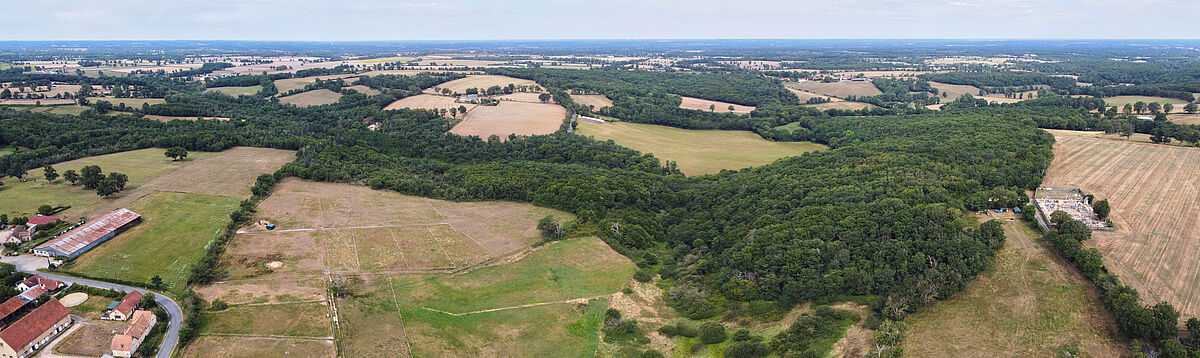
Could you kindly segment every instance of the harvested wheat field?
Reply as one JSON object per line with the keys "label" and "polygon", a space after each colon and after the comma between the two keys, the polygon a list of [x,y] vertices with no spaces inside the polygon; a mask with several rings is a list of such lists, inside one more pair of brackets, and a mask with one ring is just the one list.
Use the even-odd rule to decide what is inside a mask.
{"label": "harvested wheat field", "polygon": [[[715,112],[720,113],[726,113],[747,114],[754,110],[756,107],[733,104],[725,102],[715,101],[689,97],[681,97],[682,101],[679,107],[681,108]],[[734,107],[732,111],[728,108],[731,106]]]}
{"label": "harvested wheat field", "polygon": [[1112,207],[1111,219],[1116,229],[1110,232],[1097,231],[1085,245],[1096,247],[1102,252],[1108,269],[1139,290],[1145,304],[1165,300],[1176,306],[1185,317],[1200,314],[1200,263],[1194,259],[1200,252],[1200,225],[1195,224],[1200,218],[1200,211],[1194,210],[1194,204],[1200,200],[1200,182],[1191,174],[1200,171],[1200,149],[1143,143],[1101,137],[1102,133],[1051,130],[1057,141],[1054,147],[1055,158],[1048,171],[1043,185],[1055,187],[1078,187],[1100,199],[1108,199]]}
{"label": "harvested wheat field", "polygon": [[178,120],[195,121],[200,119],[211,120],[225,121],[230,120],[230,118],[222,117],[205,117],[183,116],[174,116],[152,115],[144,115],[141,117],[156,120],[162,122],[168,122],[174,120]]}
{"label": "harvested wheat field", "polygon": [[604,95],[571,95],[571,98],[578,104],[585,106],[593,106],[594,109],[599,109],[605,107],[611,107],[614,103]]}
{"label": "harvested wheat field", "polygon": [[946,102],[952,101],[958,98],[964,94],[969,94],[978,97],[980,89],[976,87],[968,85],[958,85],[929,81],[931,86],[939,90],[939,97],[942,93],[946,93],[946,96],[943,101]]}
{"label": "harvested wheat field", "polygon": [[497,134],[504,141],[510,134],[523,135],[532,135],[549,134],[557,131],[566,115],[566,111],[563,107],[553,104],[542,104],[506,101],[501,101],[497,106],[480,106],[468,112],[463,121],[451,129],[451,133],[467,136],[477,136],[485,139]]}
{"label": "harvested wheat field", "polygon": [[364,85],[356,85],[352,86],[348,86],[344,89],[351,89],[369,96],[374,95],[381,93],[380,91],[369,87]]}
{"label": "harvested wheat field", "polygon": [[516,92],[514,93],[501,95],[494,98],[504,101],[526,102],[529,103],[554,103],[552,99],[546,102],[542,102],[539,98],[540,93],[528,92]]}
{"label": "harvested wheat field", "polygon": [[510,84],[517,86],[532,86],[537,85],[534,81],[497,75],[472,75],[465,78],[455,80],[443,83],[436,87],[448,89],[456,93],[462,93],[471,88],[487,89],[492,86],[499,86],[504,87]]}
{"label": "harvested wheat field", "polygon": [[833,97],[844,98],[848,96],[872,96],[881,94],[883,93],[870,82],[851,82],[847,81],[839,82],[824,83],[817,81],[807,81],[791,86],[794,88],[814,93]]}
{"label": "harvested wheat field", "polygon": [[868,103],[855,102],[849,101],[839,100],[825,103],[810,105],[806,105],[806,106],[818,109],[823,111],[831,109],[848,110],[857,110],[873,108],[877,107]]}
{"label": "harvested wheat field", "polygon": [[342,94],[326,89],[318,89],[301,93],[279,98],[279,101],[282,103],[295,105],[299,107],[306,107],[336,103],[341,98]]}
{"label": "harvested wheat field", "polygon": [[798,97],[801,103],[805,103],[809,100],[813,98],[823,98],[828,99],[832,102],[839,101],[843,100],[839,98],[825,96],[817,94],[810,92],[799,90],[789,87],[787,89]]}
{"label": "harvested wheat field", "polygon": [[1195,125],[1200,124],[1200,114],[1172,114],[1168,115],[1168,119],[1172,122],[1179,124],[1186,124]]}
{"label": "harvested wheat field", "polygon": [[310,84],[314,84],[318,79],[323,80],[340,79],[338,78],[347,79],[348,84],[353,80],[348,78],[357,77],[359,75],[328,75],[326,76],[317,76],[285,79],[275,80],[274,83],[277,89],[281,93],[285,93],[292,90],[301,89]]}
{"label": "harvested wheat field", "polygon": [[454,97],[450,97],[437,95],[423,94],[407,97],[398,100],[386,106],[383,110],[393,110],[405,108],[414,109],[444,109],[457,108],[461,106],[466,107],[469,111],[478,105],[470,103],[458,103]]}

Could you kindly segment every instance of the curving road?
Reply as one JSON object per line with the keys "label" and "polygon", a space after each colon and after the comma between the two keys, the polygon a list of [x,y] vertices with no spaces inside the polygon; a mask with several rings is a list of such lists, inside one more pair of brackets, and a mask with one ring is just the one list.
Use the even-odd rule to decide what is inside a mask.
{"label": "curving road", "polygon": [[164,336],[158,351],[156,358],[171,358],[178,343],[179,333],[182,326],[183,313],[180,306],[170,298],[165,295],[140,288],[93,280],[60,275],[36,271],[47,267],[48,263],[46,258],[27,255],[19,256],[4,256],[0,261],[15,265],[17,270],[25,273],[36,274],[59,281],[106,289],[114,289],[126,292],[135,290],[144,294],[148,292],[154,293],[156,303],[163,308],[169,315],[168,329]]}

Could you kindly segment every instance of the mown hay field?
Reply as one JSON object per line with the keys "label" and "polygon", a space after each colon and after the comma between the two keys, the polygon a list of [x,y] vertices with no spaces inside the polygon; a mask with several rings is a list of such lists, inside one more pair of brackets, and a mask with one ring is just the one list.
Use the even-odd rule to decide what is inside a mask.
{"label": "mown hay field", "polygon": [[1200,314],[1200,263],[1194,259],[1200,250],[1200,225],[1195,224],[1200,218],[1200,212],[1194,210],[1195,203],[1200,201],[1200,187],[1189,173],[1200,171],[1200,149],[1129,141],[1091,132],[1051,130],[1057,141],[1054,147],[1055,158],[1049,168],[1043,185],[1055,187],[1078,187],[1099,199],[1107,199],[1112,207],[1110,218],[1115,226],[1115,231],[1096,231],[1085,245],[1098,248],[1103,254],[1107,268],[1140,291],[1144,303],[1151,304],[1164,300],[1170,302],[1186,317]]}
{"label": "mown hay field", "polygon": [[291,104],[300,107],[306,107],[336,103],[343,94],[326,89],[318,89],[279,98],[280,103]]}
{"label": "mown hay field", "polygon": [[1140,96],[1129,95],[1127,96],[1116,96],[1103,98],[1108,106],[1112,107],[1113,106],[1120,108],[1127,104],[1131,105],[1139,101],[1144,102],[1147,104],[1154,102],[1161,104],[1172,104],[1174,107],[1171,113],[1184,113],[1183,108],[1187,102],[1179,99],[1162,97]]}
{"label": "mown hay field", "polygon": [[571,98],[577,103],[584,106],[592,106],[596,110],[605,107],[611,107],[614,103],[604,95],[571,95]]}
{"label": "mown hay field", "polygon": [[[750,113],[756,107],[740,105],[724,102],[688,97],[682,97],[680,108],[717,112],[718,113],[728,113],[745,114]],[[732,111],[728,108],[733,107]]]}
{"label": "mown hay field", "polygon": [[244,95],[253,95],[259,92],[262,88],[262,86],[254,85],[256,86],[234,87],[218,87],[208,88],[203,92],[216,92],[224,94],[231,96],[236,97]]}
{"label": "mown hay field", "polygon": [[576,130],[578,134],[604,140],[612,140],[620,145],[647,153],[652,153],[661,160],[673,160],[686,175],[698,175],[718,173],[723,169],[733,170],[767,164],[784,157],[800,155],[806,152],[825,149],[824,145],[808,142],[780,142],[768,141],[749,131],[700,130],[690,130],[656,125],[622,122],[595,123],[588,121],[578,121]]}
{"label": "mown hay field", "polygon": [[496,86],[505,87],[510,84],[517,86],[525,85],[530,86],[537,85],[534,81],[498,75],[471,75],[467,77],[443,83],[435,87],[449,89],[456,93],[462,93],[471,88],[487,89],[492,86]]}
{"label": "mown hay field", "polygon": [[501,140],[506,140],[510,134],[523,135],[534,135],[549,134],[557,131],[566,115],[566,110],[560,105],[509,101],[501,101],[497,106],[481,106],[469,111],[462,121],[451,129],[449,132],[465,136],[476,136],[486,139],[493,135],[499,136]]}
{"label": "mown hay field", "polygon": [[808,81],[789,86],[793,88],[814,93],[833,97],[844,98],[848,96],[872,96],[881,94],[883,93],[870,82],[853,82],[845,81],[839,82],[823,83],[819,81]]}
{"label": "mown hay field", "polygon": [[945,301],[929,306],[905,319],[910,327],[903,347],[907,355],[925,357],[1015,357],[1052,356],[1066,348],[1074,348],[1085,357],[1116,357],[1130,355],[1129,346],[1117,335],[1111,316],[1099,301],[1089,282],[1047,248],[1039,233],[1028,224],[1009,215],[1003,218],[1006,242],[997,254],[988,270],[970,282],[966,290]]}
{"label": "mown hay field", "polygon": [[310,84],[314,84],[316,80],[347,79],[346,82],[353,82],[351,78],[359,76],[355,75],[343,74],[345,75],[335,75],[317,76],[293,78],[275,80],[274,83],[279,93],[284,93],[292,90],[301,89]]}
{"label": "mown hay field", "polygon": [[478,105],[470,103],[458,103],[454,97],[428,94],[418,94],[418,95],[406,97],[395,101],[385,107],[384,110],[393,110],[405,108],[414,109],[446,109],[464,107],[469,111]]}

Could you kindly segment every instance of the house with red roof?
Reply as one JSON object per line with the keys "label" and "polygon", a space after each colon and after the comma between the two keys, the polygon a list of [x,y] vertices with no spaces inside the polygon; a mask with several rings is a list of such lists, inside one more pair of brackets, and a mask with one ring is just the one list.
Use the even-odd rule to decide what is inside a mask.
{"label": "house with red roof", "polygon": [[11,358],[29,357],[67,329],[73,323],[68,310],[56,299],[51,299],[0,332],[0,357]]}
{"label": "house with red roof", "polygon": [[58,219],[52,216],[47,216],[38,214],[28,220],[26,224],[29,228],[34,229],[41,225],[47,225],[52,224],[58,221]]}
{"label": "house with red roof", "polygon": [[125,330],[123,334],[118,334],[113,337],[111,344],[112,357],[131,357],[133,352],[135,352],[157,322],[157,317],[149,311],[143,310],[139,310],[133,313],[130,326]]}
{"label": "house with red roof", "polygon": [[15,296],[0,304],[0,321],[3,321],[26,305],[28,302],[16,296]]}
{"label": "house with red roof", "polygon": [[121,321],[128,320],[133,314],[143,295],[137,291],[130,291],[117,305],[117,306],[102,315],[101,319],[108,320],[117,320]]}
{"label": "house with red roof", "polygon": [[41,287],[49,291],[54,291],[66,285],[62,283],[63,282],[47,278],[39,274],[35,274],[19,283],[16,286],[17,290],[26,291],[35,287]]}

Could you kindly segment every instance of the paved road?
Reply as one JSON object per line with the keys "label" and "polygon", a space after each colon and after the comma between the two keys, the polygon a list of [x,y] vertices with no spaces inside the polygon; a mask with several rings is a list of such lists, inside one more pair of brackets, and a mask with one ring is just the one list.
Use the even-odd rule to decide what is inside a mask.
{"label": "paved road", "polygon": [[[36,271],[49,266],[46,258],[29,255],[5,256],[0,258],[0,262],[16,265],[18,271],[34,274],[40,274],[45,277],[74,284],[79,284],[106,289],[114,289],[126,292],[135,290],[144,294],[150,291],[139,288],[92,280],[47,273]],[[170,358],[178,344],[179,332],[182,326],[183,313],[180,306],[174,301],[163,294],[155,293],[155,302],[166,310],[169,316],[168,330],[165,335],[155,358]]]}

